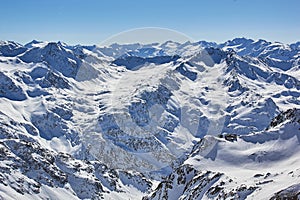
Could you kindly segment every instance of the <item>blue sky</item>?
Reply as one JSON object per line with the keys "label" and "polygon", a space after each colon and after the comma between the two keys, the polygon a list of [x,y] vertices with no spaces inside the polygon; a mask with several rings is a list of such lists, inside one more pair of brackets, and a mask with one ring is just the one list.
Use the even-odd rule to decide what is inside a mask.
{"label": "blue sky", "polygon": [[171,0],[68,0],[2,0],[0,3],[1,7],[0,18],[0,40],[13,40],[21,43],[25,43],[34,39],[52,41],[62,41],[72,44],[98,44],[109,37],[120,32],[135,28],[146,27],[159,27],[171,29],[181,32],[196,40],[204,40],[222,42],[237,37],[246,37],[255,39],[260,38],[272,41],[280,41],[286,43],[300,41],[300,0]]}

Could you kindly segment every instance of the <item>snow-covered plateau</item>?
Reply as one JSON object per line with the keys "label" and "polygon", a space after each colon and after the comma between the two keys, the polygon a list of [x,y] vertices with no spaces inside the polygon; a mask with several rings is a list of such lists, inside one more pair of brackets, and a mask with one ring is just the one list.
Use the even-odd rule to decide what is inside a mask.
{"label": "snow-covered plateau", "polygon": [[220,44],[204,41],[180,43],[170,41],[160,44],[113,44],[109,46],[71,46],[61,42],[47,42],[33,41],[25,45],[10,41],[0,41],[0,199],[141,199],[145,200],[158,199],[300,199],[300,43],[287,44],[242,38],[237,38]]}

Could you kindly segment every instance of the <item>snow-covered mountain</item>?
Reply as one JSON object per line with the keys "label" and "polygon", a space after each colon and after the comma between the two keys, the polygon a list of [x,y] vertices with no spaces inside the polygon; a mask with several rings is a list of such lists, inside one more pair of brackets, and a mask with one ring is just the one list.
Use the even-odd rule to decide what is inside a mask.
{"label": "snow-covered mountain", "polygon": [[[266,131],[239,136],[235,134],[228,134],[224,136],[216,136],[207,135],[196,144],[187,159],[178,167],[162,182],[159,185],[154,192],[145,199],[247,199],[295,199],[299,198],[299,179],[300,173],[299,148],[300,136],[299,131],[300,123],[300,109],[291,109],[278,115],[270,124]],[[276,193],[272,192],[279,191]]]}
{"label": "snow-covered mountain", "polygon": [[300,198],[300,156],[299,152],[300,136],[300,68],[300,52],[299,43],[287,44],[242,38],[237,38],[221,44],[206,41],[179,43],[168,41],[164,43],[113,45],[106,47],[76,45],[70,46],[61,42],[45,42],[33,41],[25,45],[9,41],[0,41],[0,121],[1,125],[0,144],[0,197],[4,199],[202,199],[263,199]]}

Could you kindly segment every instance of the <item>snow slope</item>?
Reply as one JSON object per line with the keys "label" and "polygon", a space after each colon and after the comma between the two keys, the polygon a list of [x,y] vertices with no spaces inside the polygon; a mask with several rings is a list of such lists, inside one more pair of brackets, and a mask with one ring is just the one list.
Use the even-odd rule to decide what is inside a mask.
{"label": "snow slope", "polygon": [[[296,109],[292,109],[280,114],[270,125],[269,129],[262,132],[240,136],[235,135],[225,138],[222,137],[206,136],[195,146],[188,159],[168,176],[147,199],[208,199],[212,198],[221,199],[260,199],[283,198],[285,193],[290,198],[299,198],[299,186],[294,184],[300,182],[300,169],[299,148],[300,136],[299,131],[300,123],[299,116],[300,110]],[[274,191],[281,191],[275,194]]]}

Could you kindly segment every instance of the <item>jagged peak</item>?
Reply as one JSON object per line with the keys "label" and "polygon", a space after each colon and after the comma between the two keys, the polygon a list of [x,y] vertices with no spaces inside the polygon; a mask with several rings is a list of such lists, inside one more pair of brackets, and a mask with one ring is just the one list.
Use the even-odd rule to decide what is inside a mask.
{"label": "jagged peak", "polygon": [[172,45],[179,46],[181,43],[175,41],[169,40],[164,42],[159,46],[164,47],[170,47],[170,45]]}
{"label": "jagged peak", "polygon": [[9,57],[13,57],[18,55],[26,51],[27,48],[26,48],[22,45],[16,42],[12,41],[0,41],[0,55]]}
{"label": "jagged peak", "polygon": [[203,47],[216,47],[219,45],[215,42],[210,42],[202,40],[197,42],[194,44],[198,44]]}
{"label": "jagged peak", "polygon": [[8,40],[0,40],[0,46],[5,45],[10,45],[19,46],[23,46],[23,45],[17,42]]}
{"label": "jagged peak", "polygon": [[46,41],[32,40],[32,41],[24,45],[25,47],[29,49],[34,48],[42,48],[46,46],[46,45],[50,42]]}
{"label": "jagged peak", "polygon": [[224,43],[227,45],[231,45],[231,44],[235,45],[240,44],[246,44],[253,43],[254,41],[253,39],[249,39],[244,37],[238,37],[240,38],[235,38],[231,40],[229,40],[226,42]]}

